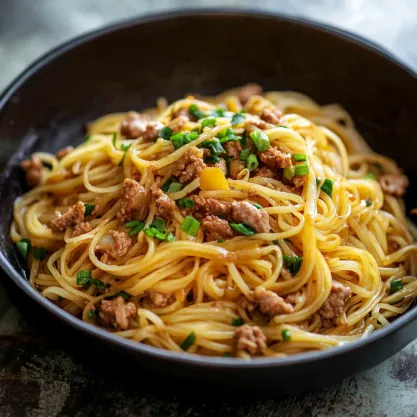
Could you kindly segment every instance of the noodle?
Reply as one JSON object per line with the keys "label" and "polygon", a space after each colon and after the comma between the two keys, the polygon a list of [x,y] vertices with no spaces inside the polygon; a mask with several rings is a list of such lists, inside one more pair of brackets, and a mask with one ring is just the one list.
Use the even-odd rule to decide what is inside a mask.
{"label": "noodle", "polygon": [[[89,124],[87,140],[59,157],[40,151],[22,165],[36,186],[15,201],[11,236],[30,266],[30,284],[47,298],[68,312],[123,337],[165,349],[212,356],[282,356],[337,346],[370,334],[406,311],[417,296],[415,245],[401,197],[402,191],[382,185],[382,178],[401,179],[401,172],[394,162],[371,151],[357,131],[349,115],[338,105],[320,106],[306,96],[291,92],[273,92],[241,98],[246,87],[214,97],[200,98],[188,97],[168,105],[160,99],[157,107],[142,114],[110,114]],[[38,160],[49,166],[35,167]]]}

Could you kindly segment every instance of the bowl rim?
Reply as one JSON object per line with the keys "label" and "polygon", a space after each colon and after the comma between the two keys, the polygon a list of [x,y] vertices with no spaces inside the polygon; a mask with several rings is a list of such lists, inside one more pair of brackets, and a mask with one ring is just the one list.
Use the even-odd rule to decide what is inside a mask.
{"label": "bowl rim", "polygon": [[[114,346],[161,360],[199,367],[204,367],[228,369],[244,369],[293,366],[333,358],[374,343],[405,326],[417,317],[417,307],[408,311],[387,326],[355,341],[344,343],[337,347],[294,355],[282,358],[255,358],[250,361],[229,357],[210,357],[166,350],[120,337],[106,330],[78,319],[57,306],[44,297],[31,286],[28,281],[17,272],[4,254],[0,251],[0,266],[9,277],[27,296],[31,298],[47,311],[75,330],[109,343]],[[255,17],[261,19],[271,19],[305,27],[337,37],[342,41],[352,43],[365,49],[369,52],[387,60],[407,73],[417,81],[417,74],[400,59],[389,52],[379,45],[361,36],[327,24],[304,18],[292,17],[282,13],[272,12],[264,10],[223,8],[187,8],[179,10],[171,10],[139,16],[119,21],[82,34],[60,44],[42,55],[18,75],[5,89],[0,97],[0,115],[14,93],[31,77],[56,58],[68,52],[73,48],[117,31],[156,21],[164,21],[187,17],[213,15]],[[14,164],[20,150],[17,150],[10,159],[1,174],[2,183],[7,176]]]}

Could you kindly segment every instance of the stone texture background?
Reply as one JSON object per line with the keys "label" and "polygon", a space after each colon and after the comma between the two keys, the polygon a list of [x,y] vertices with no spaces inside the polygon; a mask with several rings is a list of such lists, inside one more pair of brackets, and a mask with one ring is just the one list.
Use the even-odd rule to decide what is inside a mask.
{"label": "stone texture background", "polygon": [[[417,341],[389,360],[373,369],[346,380],[338,385],[322,391],[276,400],[250,400],[235,402],[220,400],[216,402],[179,398],[168,393],[149,390],[141,383],[140,375],[134,384],[121,375],[116,377],[85,363],[45,334],[29,329],[0,286],[0,416],[102,416],[106,415],[129,416],[168,416],[172,417],[199,416],[291,417],[308,416],[417,416]],[[66,0],[0,0],[0,91],[32,61],[51,48],[72,37],[120,19],[151,12],[194,7],[216,7],[221,6],[270,10],[325,22],[365,36],[386,48],[411,67],[417,69],[417,0],[250,0],[206,1],[180,0]]]}

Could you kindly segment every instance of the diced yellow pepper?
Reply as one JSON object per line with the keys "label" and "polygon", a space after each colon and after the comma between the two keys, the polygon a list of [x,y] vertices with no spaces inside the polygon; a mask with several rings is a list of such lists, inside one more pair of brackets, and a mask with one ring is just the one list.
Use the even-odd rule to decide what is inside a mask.
{"label": "diced yellow pepper", "polygon": [[202,191],[221,190],[229,190],[230,188],[227,182],[227,180],[223,172],[220,168],[216,167],[207,167],[202,170],[200,177],[200,188]]}

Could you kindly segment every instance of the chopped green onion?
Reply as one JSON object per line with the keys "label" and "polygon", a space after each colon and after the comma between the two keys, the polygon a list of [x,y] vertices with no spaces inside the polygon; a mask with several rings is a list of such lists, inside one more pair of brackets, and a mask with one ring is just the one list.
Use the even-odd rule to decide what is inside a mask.
{"label": "chopped green onion", "polygon": [[128,229],[138,226],[142,224],[144,224],[139,220],[133,220],[125,224],[125,228]]}
{"label": "chopped green onion", "polygon": [[376,180],[376,176],[373,174],[372,173],[368,173],[364,178],[364,179],[369,180]]}
{"label": "chopped green onion", "polygon": [[169,193],[173,193],[177,192],[181,190],[183,186],[181,183],[177,182],[172,182],[169,186],[167,192]]}
{"label": "chopped green onion", "polygon": [[177,182],[177,178],[173,177],[170,177],[163,185],[161,188],[162,191],[167,192],[172,182]]}
{"label": "chopped green onion", "polygon": [[16,245],[19,252],[22,257],[26,260],[31,248],[31,243],[29,239],[21,239]]}
{"label": "chopped green onion", "polygon": [[104,290],[106,286],[102,281],[95,279],[91,279],[90,281],[92,285],[94,285],[97,289],[102,290]]}
{"label": "chopped green onion", "polygon": [[261,205],[257,203],[251,202],[252,205],[258,209],[262,209],[264,207],[262,206]]}
{"label": "chopped green onion", "polygon": [[334,181],[328,178],[326,178],[323,183],[321,187],[321,190],[326,193],[329,197],[332,197],[332,194]]}
{"label": "chopped green onion", "polygon": [[142,231],[144,227],[144,223],[140,222],[140,224],[131,228],[128,232],[129,237],[130,236],[134,236],[138,234]]}
{"label": "chopped green onion", "polygon": [[94,210],[96,206],[94,205],[92,205],[88,203],[84,203],[85,211],[84,216],[86,217],[90,215],[91,215]]}
{"label": "chopped green onion", "polygon": [[117,140],[117,132],[114,132],[113,134],[112,141],[113,147],[116,148]]}
{"label": "chopped green onion", "polygon": [[157,229],[153,228],[149,228],[144,230],[145,235],[151,238],[153,238]]}
{"label": "chopped green onion", "polygon": [[214,127],[216,123],[216,118],[212,117],[210,117],[202,121],[202,127],[203,129],[208,126]]}
{"label": "chopped green onion", "polygon": [[225,137],[231,134],[235,134],[234,133],[233,129],[229,128],[226,128],[217,133],[216,137],[220,139]]}
{"label": "chopped green onion", "polygon": [[230,163],[232,159],[232,157],[230,156],[225,156],[224,158],[226,162],[226,177],[229,177],[230,175]]}
{"label": "chopped green onion", "polygon": [[236,326],[241,326],[245,323],[244,322],[243,318],[239,317],[240,318],[233,318],[232,321],[232,325],[238,327]]}
{"label": "chopped green onion", "polygon": [[119,292],[114,295],[114,298],[116,298],[120,296],[121,297],[126,301],[128,301],[131,297],[131,295],[123,291]]}
{"label": "chopped green onion", "polygon": [[88,319],[90,320],[94,320],[96,316],[96,314],[95,310],[91,309],[88,312]]}
{"label": "chopped green onion", "polygon": [[183,222],[181,223],[180,228],[183,231],[187,234],[191,236],[195,237],[200,226],[200,222],[195,219],[194,217],[190,216],[186,216]]}
{"label": "chopped green onion", "polygon": [[187,337],[180,345],[180,348],[185,351],[196,341],[196,336],[193,330]]}
{"label": "chopped green onion", "polygon": [[217,155],[221,154],[226,153],[225,149],[223,147],[220,142],[218,138],[213,138],[213,139],[202,142],[200,146],[204,148],[208,148],[211,150],[211,154],[213,155]]}
{"label": "chopped green onion", "polygon": [[77,279],[76,281],[77,285],[86,285],[90,283],[91,277],[91,271],[89,270],[82,270],[84,271],[79,271],[77,274]]}
{"label": "chopped green onion", "polygon": [[194,132],[180,132],[170,137],[170,139],[175,149],[178,149],[194,140],[199,136],[198,132],[192,131]]}
{"label": "chopped green onion", "polygon": [[283,169],[283,176],[284,178],[289,180],[293,178],[295,175],[295,166],[291,166]]}
{"label": "chopped green onion", "polygon": [[190,198],[186,197],[179,200],[178,199],[178,204],[181,209],[183,209],[190,208],[194,206],[194,203]]}
{"label": "chopped green onion", "polygon": [[245,115],[240,112],[236,113],[235,113],[232,118],[231,121],[232,126],[238,125],[238,124],[242,123],[245,119]]}
{"label": "chopped green onion", "polygon": [[236,141],[241,139],[241,137],[234,134],[236,133],[230,128],[229,128],[220,132],[215,136],[219,138],[220,138],[220,143],[223,144],[230,141]]}
{"label": "chopped green onion", "polygon": [[300,270],[303,258],[304,257],[294,256],[290,256],[284,255],[283,258],[284,263],[286,268],[289,270],[292,275],[294,275]]}
{"label": "chopped green onion", "polygon": [[230,352],[226,352],[222,355],[225,357],[231,357],[231,353]]}
{"label": "chopped green onion", "polygon": [[207,116],[206,115],[204,112],[200,111],[197,105],[195,104],[193,104],[189,106],[188,111],[191,116],[197,120],[198,120]]}
{"label": "chopped green onion", "polygon": [[89,134],[85,136],[84,142],[87,142],[91,139],[92,135],[92,134]]}
{"label": "chopped green onion", "polygon": [[243,235],[248,236],[255,234],[255,230],[248,226],[242,223],[241,224],[231,223],[230,225],[234,230]]}
{"label": "chopped green onion", "polygon": [[212,116],[217,117],[224,117],[225,109],[221,108],[218,108],[214,110],[211,114]]}
{"label": "chopped green onion", "polygon": [[250,154],[247,159],[246,164],[246,168],[251,172],[258,168],[259,164],[257,157],[255,154]]}
{"label": "chopped green onion", "polygon": [[211,155],[204,159],[205,164],[206,163],[212,163],[214,164],[220,161],[221,158],[219,156],[215,155]]}
{"label": "chopped green onion", "polygon": [[306,155],[304,154],[293,154],[293,157],[294,161],[299,162],[306,161]]}
{"label": "chopped green onion", "polygon": [[167,235],[166,240],[168,242],[176,241],[175,240],[175,235],[171,232],[170,231]]}
{"label": "chopped green onion", "polygon": [[309,173],[309,167],[307,163],[306,162],[302,162],[302,163],[295,165],[295,176],[300,176],[305,175]]}
{"label": "chopped green onion", "polygon": [[251,153],[251,148],[249,148],[242,150],[240,153],[240,160],[243,161],[247,161],[248,158]]}
{"label": "chopped green onion", "polygon": [[217,243],[223,243],[226,241],[223,239],[219,239],[218,238]]}
{"label": "chopped green onion", "polygon": [[35,248],[32,253],[35,258],[35,259],[40,260],[44,260],[46,256],[46,251],[45,249],[40,247],[41,248]]}
{"label": "chopped green onion", "polygon": [[241,140],[240,140],[242,147],[245,147],[246,145],[246,131],[244,132],[243,133]]}
{"label": "chopped green onion", "polygon": [[151,238],[155,238],[159,240],[166,240],[167,238],[166,234],[165,234],[154,227],[150,227],[150,228],[144,230],[144,232],[147,236]]}
{"label": "chopped green onion", "polygon": [[393,280],[390,284],[390,293],[392,294],[400,290],[404,287],[402,279],[396,279],[398,280]]}
{"label": "chopped green onion", "polygon": [[282,337],[284,341],[290,341],[291,339],[291,334],[289,330],[287,329],[283,329],[281,333]]}
{"label": "chopped green onion", "polygon": [[259,131],[254,131],[250,133],[250,136],[252,140],[259,152],[264,152],[269,148],[270,144],[268,136],[263,131],[257,130]]}
{"label": "chopped green onion", "polygon": [[365,203],[367,207],[371,206],[372,205],[372,201],[370,199],[366,199],[368,200],[365,200]]}
{"label": "chopped green onion", "polygon": [[164,233],[166,229],[165,226],[165,224],[163,220],[159,218],[156,219],[151,222],[150,227],[153,228],[154,228],[158,230],[159,232]]}
{"label": "chopped green onion", "polygon": [[173,133],[173,131],[170,127],[166,126],[162,128],[159,133],[159,137],[163,138],[165,140],[169,140]]}

